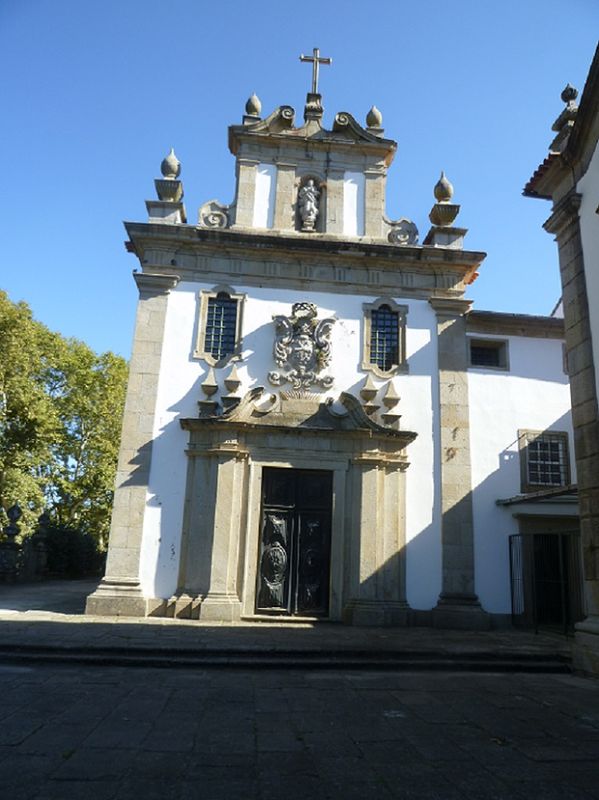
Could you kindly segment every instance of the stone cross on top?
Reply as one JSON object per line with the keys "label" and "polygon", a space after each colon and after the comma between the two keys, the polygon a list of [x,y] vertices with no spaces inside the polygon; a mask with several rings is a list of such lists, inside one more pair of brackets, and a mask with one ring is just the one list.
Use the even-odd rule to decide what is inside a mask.
{"label": "stone cross on top", "polygon": [[312,80],[312,85],[311,94],[318,94],[318,84],[319,66],[320,64],[327,65],[332,65],[332,58],[320,57],[320,53],[319,48],[313,48],[313,55],[311,56],[300,55],[300,61],[305,62],[312,62],[313,67]]}

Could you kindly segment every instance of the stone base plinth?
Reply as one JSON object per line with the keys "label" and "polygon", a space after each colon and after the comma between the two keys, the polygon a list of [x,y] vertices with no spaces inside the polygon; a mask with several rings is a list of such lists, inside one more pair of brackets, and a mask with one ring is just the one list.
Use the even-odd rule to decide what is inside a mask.
{"label": "stone base plinth", "polygon": [[375,626],[379,627],[394,626],[407,626],[409,622],[410,609],[407,603],[399,601],[383,601],[353,600],[348,603],[342,614],[342,619],[345,624],[357,626]]}
{"label": "stone base plinth", "polygon": [[208,594],[201,602],[198,609],[198,618],[202,621],[237,622],[240,621],[242,607],[239,598],[235,595],[216,595]]}
{"label": "stone base plinth", "polygon": [[574,646],[572,652],[572,663],[575,670],[591,675],[599,676],[599,616],[595,615],[587,618],[576,625],[575,640]]}
{"label": "stone base plinth", "polygon": [[91,615],[104,616],[146,617],[146,601],[141,592],[139,581],[132,579],[104,578],[95,591],[87,599],[85,613]]}
{"label": "stone base plinth", "polygon": [[476,596],[460,595],[441,595],[437,605],[432,611],[432,626],[439,629],[470,630],[489,630],[491,626],[491,619],[489,614],[483,610]]}

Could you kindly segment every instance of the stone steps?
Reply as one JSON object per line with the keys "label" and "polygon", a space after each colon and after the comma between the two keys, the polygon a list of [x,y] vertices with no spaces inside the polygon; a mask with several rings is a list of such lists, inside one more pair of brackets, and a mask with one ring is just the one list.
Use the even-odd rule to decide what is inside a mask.
{"label": "stone steps", "polygon": [[25,663],[34,664],[51,663],[158,668],[229,668],[249,670],[262,669],[339,669],[409,671],[442,671],[560,673],[571,673],[570,659],[566,655],[528,652],[408,651],[337,650],[277,649],[266,648],[176,649],[141,647],[112,647],[5,645],[0,647],[0,663]]}

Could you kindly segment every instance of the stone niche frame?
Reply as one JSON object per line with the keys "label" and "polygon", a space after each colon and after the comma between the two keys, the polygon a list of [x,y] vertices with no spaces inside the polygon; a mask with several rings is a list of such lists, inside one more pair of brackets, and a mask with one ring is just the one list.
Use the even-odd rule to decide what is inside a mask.
{"label": "stone niche frame", "polygon": [[[227,285],[218,285],[210,290],[201,290],[198,294],[199,311],[197,318],[197,331],[195,345],[192,358],[204,360],[210,366],[218,368],[225,366],[232,361],[238,361],[242,359],[242,333],[243,310],[246,297],[246,293],[236,293],[234,289]],[[217,298],[219,294],[226,294],[231,300],[235,300],[237,304],[235,339],[235,345],[233,353],[216,360],[205,348],[207,319],[209,300]]]}
{"label": "stone niche frame", "polygon": [[[405,472],[408,466],[405,448],[417,434],[383,428],[368,418],[355,397],[342,393],[339,411],[315,394],[282,391],[279,397],[270,396],[271,407],[263,410],[263,388],[252,389],[237,406],[220,417],[181,420],[182,427],[189,432],[187,487],[177,594],[167,601],[149,601],[149,613],[214,621],[233,621],[243,618],[256,618],[255,608],[262,493],[263,467],[302,469],[322,468],[333,472],[330,593],[328,619],[366,625],[408,625],[409,610],[406,600],[405,557]],[[268,617],[272,620],[291,621],[294,617]]]}
{"label": "stone niche frame", "polygon": [[[407,316],[409,309],[408,305],[399,305],[391,297],[380,297],[371,303],[363,303],[363,310],[364,314],[363,321],[362,356],[361,369],[372,373],[380,378],[386,379],[396,375],[408,373],[409,367],[406,356],[406,338]],[[372,312],[377,310],[386,305],[394,312],[398,314],[398,363],[393,365],[388,371],[381,370],[376,364],[371,363]]]}
{"label": "stone niche frame", "polygon": [[325,176],[315,171],[307,171],[298,169],[296,176],[293,197],[293,217],[294,223],[293,227],[295,232],[310,236],[310,232],[302,231],[302,221],[299,206],[299,193],[308,180],[312,179],[315,183],[320,193],[319,202],[319,211],[313,233],[318,234],[326,233],[327,207],[327,182]]}

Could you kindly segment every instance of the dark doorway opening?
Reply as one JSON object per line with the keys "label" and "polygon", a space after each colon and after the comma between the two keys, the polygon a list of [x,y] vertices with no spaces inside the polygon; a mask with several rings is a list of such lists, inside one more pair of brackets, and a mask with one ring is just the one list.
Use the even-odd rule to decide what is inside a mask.
{"label": "dark doorway opening", "polygon": [[332,472],[321,470],[306,470],[275,468],[264,468],[262,502],[260,546],[259,550],[256,612],[276,615],[299,616],[327,616],[329,607],[331,517],[332,505]]}
{"label": "dark doorway opening", "polygon": [[580,557],[580,537],[577,531],[557,533],[537,533],[510,535],[510,553],[512,608],[513,623],[518,626],[561,630],[565,633],[572,632],[575,623],[583,618],[582,580]]}

